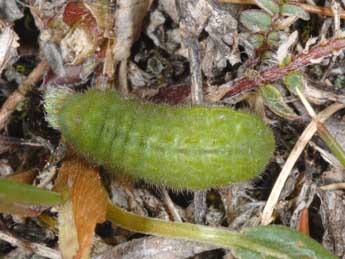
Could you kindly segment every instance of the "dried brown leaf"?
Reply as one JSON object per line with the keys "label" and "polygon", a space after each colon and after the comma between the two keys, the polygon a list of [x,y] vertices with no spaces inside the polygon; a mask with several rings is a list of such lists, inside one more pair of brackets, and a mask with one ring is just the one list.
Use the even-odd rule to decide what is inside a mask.
{"label": "dried brown leaf", "polygon": [[36,172],[32,170],[26,170],[24,171],[19,171],[12,174],[6,176],[5,178],[16,181],[16,182],[25,183],[29,184],[32,183],[36,176]]}
{"label": "dried brown leaf", "polygon": [[310,232],[309,227],[309,210],[308,208],[304,208],[301,213],[300,218],[299,224],[298,227],[298,231],[299,231],[309,236]]}
{"label": "dried brown leaf", "polygon": [[42,213],[42,212],[48,208],[48,206],[42,206],[34,205],[30,206],[22,204],[18,204],[11,202],[9,202],[3,199],[0,199],[0,213],[14,214],[19,215],[26,217],[36,217]]}
{"label": "dried brown leaf", "polygon": [[[67,187],[69,196],[69,200],[62,210],[64,214],[62,217],[66,217],[64,226],[71,229],[75,228],[77,233],[78,249],[74,255],[74,259],[83,258],[88,258],[88,256],[96,224],[105,221],[107,205],[107,195],[102,185],[101,180],[98,174],[98,170],[82,159],[75,158],[65,162],[60,170],[60,174],[56,188],[62,190]],[[70,253],[75,247],[69,247],[72,241],[67,243],[63,241],[66,246],[61,247],[62,250],[68,250]],[[69,215],[70,211],[73,211],[73,220]],[[71,200],[71,206],[67,204]]]}
{"label": "dried brown leaf", "polygon": [[5,27],[2,31],[0,35],[0,74],[7,65],[13,61],[13,59],[17,57],[17,53],[16,49],[20,46],[18,42],[19,38],[15,32],[9,27]]}
{"label": "dried brown leaf", "polygon": [[78,251],[79,246],[78,241],[78,236],[76,226],[73,215],[72,203],[71,200],[67,200],[59,209],[58,223],[59,239],[59,248],[64,258],[68,259],[73,257]]}

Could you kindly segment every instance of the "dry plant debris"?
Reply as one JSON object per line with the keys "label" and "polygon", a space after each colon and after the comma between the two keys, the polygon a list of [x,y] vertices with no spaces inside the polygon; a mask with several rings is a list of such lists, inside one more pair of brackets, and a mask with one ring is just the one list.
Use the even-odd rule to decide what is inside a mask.
{"label": "dry plant debris", "polygon": [[[330,0],[111,0],[49,1],[39,0],[0,0],[0,194],[0,257],[13,258],[30,258],[31,254],[48,258],[260,258],[265,256],[298,258],[300,250],[290,249],[285,239],[286,245],[280,244],[278,252],[270,246],[269,234],[285,237],[280,228],[256,226],[273,223],[284,225],[297,230],[316,240],[337,257],[345,258],[343,233],[345,228],[343,217],[345,149],[344,133],[345,59],[345,31],[342,21],[345,17],[345,1]],[[274,132],[277,145],[274,155],[262,174],[251,181],[217,189],[194,192],[179,192],[141,182],[135,182],[75,156],[74,151],[46,121],[41,98],[48,86],[58,88],[63,86],[79,92],[91,87],[117,90],[125,97],[172,105],[220,105],[257,114]],[[205,242],[205,233],[220,233],[225,228],[239,238],[250,239],[254,248],[229,246],[223,239],[209,245],[166,238],[183,231],[193,229],[190,240]],[[303,239],[308,249],[314,249],[316,253],[309,258],[333,257],[307,239]],[[127,230],[111,225],[106,218],[114,221],[109,211],[118,211],[118,219]],[[133,230],[148,234],[159,234],[165,238],[136,235]],[[135,214],[109,209],[113,204]],[[183,225],[185,222],[212,226],[212,229],[197,225]],[[258,238],[262,233],[266,233],[261,244]],[[126,217],[133,218],[133,223],[124,221]],[[295,236],[293,231],[287,237]]]}

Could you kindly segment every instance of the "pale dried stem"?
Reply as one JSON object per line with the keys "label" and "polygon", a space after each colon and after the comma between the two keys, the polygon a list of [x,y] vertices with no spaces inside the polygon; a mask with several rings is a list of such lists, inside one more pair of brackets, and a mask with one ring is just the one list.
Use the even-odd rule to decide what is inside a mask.
{"label": "pale dried stem", "polygon": [[308,101],[298,87],[297,86],[296,91],[298,95],[298,96],[302,102],[306,109],[309,115],[313,118],[317,115],[316,114],[314,110]]}
{"label": "pale dried stem", "polygon": [[[330,8],[317,6],[305,4],[299,3],[301,4],[297,4],[301,7],[306,11],[312,13],[318,14],[326,16],[333,17],[333,13],[331,9]],[[341,19],[345,19],[345,11],[341,10],[339,13]]]}
{"label": "pale dried stem", "polygon": [[[314,110],[311,105],[300,90],[299,88],[296,88],[297,93],[300,99],[311,117],[311,118],[317,122],[317,129],[320,136],[327,145],[328,147],[337,158],[340,162],[345,169],[345,152],[341,146],[336,140],[325,126],[324,124],[320,122],[315,118],[316,114]],[[307,86],[305,81],[303,85]]]}
{"label": "pale dried stem", "polygon": [[178,222],[182,222],[182,220],[178,212],[178,211],[175,206],[169,195],[168,190],[167,192],[166,188],[162,188],[162,194],[164,202],[166,205],[173,220]]}
{"label": "pale dried stem", "polygon": [[24,80],[18,88],[18,89],[13,92],[7,99],[2,106],[0,110],[0,130],[1,130],[5,127],[8,120],[10,116],[16,108],[19,103],[24,99],[27,92],[31,89],[33,85],[39,81],[43,75],[47,70],[49,66],[47,62],[48,61],[41,61],[25,80]]}
{"label": "pale dried stem", "polygon": [[61,259],[61,257],[60,253],[56,250],[48,247],[41,244],[25,242],[9,234],[2,231],[0,231],[0,239],[5,241],[9,243],[13,246],[20,247],[26,250],[29,250],[41,256],[53,259]]}
{"label": "pale dried stem", "polygon": [[119,72],[118,74],[119,78],[120,90],[123,96],[128,96],[129,94],[128,77],[128,70],[127,66],[128,62],[128,59],[127,59],[120,61]]}
{"label": "pale dried stem", "polygon": [[322,190],[329,190],[327,191],[334,190],[338,190],[345,189],[345,183],[335,183],[333,184],[325,185],[319,188]]}
{"label": "pale dried stem", "polygon": [[341,109],[345,108],[345,104],[335,103],[327,108],[317,115],[316,115],[314,120],[311,121],[302,134],[296,143],[284,165],[274,185],[266,204],[262,214],[261,224],[266,225],[270,224],[273,219],[272,215],[275,207],[279,199],[280,194],[291,171],[297,160],[307,144],[313,136],[317,131],[317,124],[321,122],[322,123],[334,113]]}

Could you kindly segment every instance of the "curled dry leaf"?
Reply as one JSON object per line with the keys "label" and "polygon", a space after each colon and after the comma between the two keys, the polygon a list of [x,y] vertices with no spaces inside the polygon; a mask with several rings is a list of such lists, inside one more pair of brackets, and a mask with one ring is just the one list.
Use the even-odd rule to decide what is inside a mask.
{"label": "curled dry leaf", "polygon": [[82,3],[73,2],[69,2],[64,9],[63,20],[68,26],[72,27],[76,25],[87,28],[96,36],[99,31],[97,26],[97,22],[95,18],[92,14],[90,10]]}
{"label": "curled dry leaf", "polygon": [[[63,163],[57,183],[57,189],[69,196],[67,201],[64,206],[60,209],[59,220],[59,229],[62,236],[60,234],[60,248],[65,256],[73,254],[73,258],[87,258],[88,256],[96,224],[105,221],[107,205],[107,195],[102,185],[101,180],[98,174],[98,170],[83,160],[78,158],[74,158]],[[75,228],[77,235],[71,240],[72,235]],[[77,241],[78,248],[72,243]],[[66,238],[69,238],[68,243]]]}
{"label": "curled dry leaf", "polygon": [[65,65],[64,68],[65,75],[64,76],[60,76],[56,74],[51,71],[48,72],[44,79],[44,85],[50,84],[55,85],[64,85],[68,86],[72,85],[81,84],[86,82],[90,74],[92,73],[99,62],[96,59],[92,58],[88,58],[86,61],[79,65]]}
{"label": "curled dry leaf", "polygon": [[13,22],[23,17],[24,15],[20,9],[18,8],[17,1],[15,0],[0,0],[0,18],[3,19],[4,19],[10,22]]}
{"label": "curled dry leaf", "polygon": [[97,27],[97,23],[95,18],[92,14],[90,10],[82,3],[77,3],[71,2],[66,5],[63,16],[63,20],[69,27],[70,25],[70,30],[65,36],[62,40],[60,46],[62,51],[62,55],[66,63],[74,65],[82,63],[85,59],[95,52],[95,51],[99,37],[101,34],[101,30]]}
{"label": "curled dry leaf", "polygon": [[115,34],[116,42],[113,49],[114,59],[120,61],[127,59],[130,55],[130,50],[133,44],[138,37],[141,31],[142,27],[143,20],[147,13],[150,7],[152,0],[118,0],[117,5],[118,7],[115,14]]}
{"label": "curled dry leaf", "polygon": [[63,63],[63,59],[62,55],[56,45],[57,44],[55,44],[51,42],[47,41],[42,44],[42,49],[45,56],[50,66],[50,67],[54,73],[55,74],[61,77],[65,77],[66,73],[65,68]]}
{"label": "curled dry leaf", "polygon": [[109,0],[102,0],[100,1],[85,1],[84,4],[86,8],[90,11],[94,18],[97,24],[98,29],[102,31],[106,34],[105,36],[109,37],[108,32],[107,30],[111,28],[112,26],[112,22],[113,22],[111,18],[112,5]]}
{"label": "curled dry leaf", "polygon": [[77,27],[69,32],[61,42],[62,56],[66,62],[73,65],[78,64],[85,60],[85,58],[89,56],[93,53],[94,49],[94,42],[93,38],[87,30],[81,27]]}
{"label": "curled dry leaf", "polygon": [[17,52],[16,50],[19,46],[18,40],[19,40],[18,36],[17,35],[11,28],[7,27],[2,30],[2,31],[0,35],[0,75],[2,71],[5,68],[11,60],[17,56]]}
{"label": "curled dry leaf", "polygon": [[164,12],[168,14],[171,19],[177,24],[179,20],[179,17],[177,9],[176,2],[175,0],[162,0],[158,1],[162,8]]}

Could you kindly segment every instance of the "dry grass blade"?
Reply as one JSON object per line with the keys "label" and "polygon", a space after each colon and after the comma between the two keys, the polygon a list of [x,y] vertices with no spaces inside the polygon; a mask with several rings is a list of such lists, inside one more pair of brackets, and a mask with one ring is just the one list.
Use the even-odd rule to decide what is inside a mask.
{"label": "dry grass blade", "polygon": [[178,211],[170,197],[168,192],[166,188],[162,188],[161,192],[162,192],[163,199],[166,205],[168,210],[170,213],[173,220],[178,222],[182,222],[182,220],[181,216],[180,216]]}
{"label": "dry grass blade", "polygon": [[319,188],[322,190],[340,190],[345,189],[345,183],[335,183],[333,184],[325,185]]}
{"label": "dry grass blade", "polygon": [[315,117],[315,120],[311,121],[302,134],[296,143],[283,167],[276,181],[268,199],[262,215],[261,224],[266,225],[270,223],[273,219],[272,217],[273,211],[279,199],[280,194],[289,175],[295,163],[299,157],[305,147],[317,130],[317,122],[323,122],[334,113],[339,110],[345,108],[345,104],[335,103],[324,110]]}

